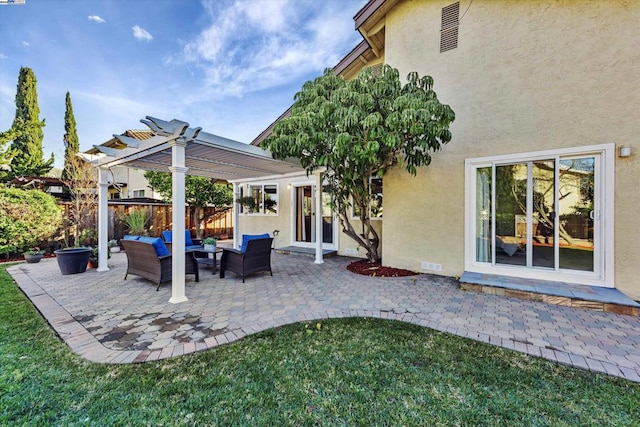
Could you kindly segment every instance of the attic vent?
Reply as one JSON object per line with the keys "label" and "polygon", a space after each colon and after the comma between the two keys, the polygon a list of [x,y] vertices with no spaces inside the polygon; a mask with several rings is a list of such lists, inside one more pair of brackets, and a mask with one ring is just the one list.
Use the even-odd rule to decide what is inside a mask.
{"label": "attic vent", "polygon": [[440,53],[453,49],[457,47],[458,43],[459,10],[460,6],[459,1],[442,9],[441,31],[440,48]]}

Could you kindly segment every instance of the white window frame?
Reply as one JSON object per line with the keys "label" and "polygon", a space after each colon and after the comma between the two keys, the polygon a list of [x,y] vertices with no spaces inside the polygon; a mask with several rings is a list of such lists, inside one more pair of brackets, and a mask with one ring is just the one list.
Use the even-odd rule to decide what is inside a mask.
{"label": "white window frame", "polygon": [[[371,179],[380,179],[382,183],[382,208],[384,205],[384,178],[376,176],[369,176],[370,190],[371,188]],[[360,216],[356,215],[355,210],[353,199],[351,199],[350,217],[355,220],[359,220]],[[375,217],[371,216],[371,211],[369,206],[369,216],[370,220],[375,221],[379,221],[383,220],[383,215]]]}
{"label": "white window frame", "polygon": [[[131,192],[131,198],[146,197],[145,192],[146,194],[146,189],[144,188],[140,188],[138,189],[132,189]],[[136,196],[135,193],[142,191],[143,193],[143,195],[141,196]]]}
{"label": "white window frame", "polygon": [[[290,195],[290,245],[300,247],[315,248],[317,244],[316,242],[307,243],[296,240],[296,194],[296,189],[299,187],[311,186],[313,192],[312,197],[312,201],[314,209],[314,217],[317,212],[322,212],[322,207],[316,206],[316,200],[315,193],[317,190],[316,181],[296,181],[288,184]],[[332,214],[332,243],[322,243],[322,249],[338,250],[339,229],[338,224],[338,217],[335,211]],[[323,195],[328,193],[323,192]],[[326,182],[322,183],[326,185]]]}
{"label": "white window frame", "polygon": [[[527,278],[545,280],[560,281],[614,288],[614,210],[615,188],[614,182],[615,170],[615,143],[598,145],[502,155],[487,157],[465,159],[465,271],[489,274],[497,274]],[[490,262],[476,262],[476,255],[476,173],[477,169],[485,167],[493,167],[500,163],[516,163],[547,159],[565,156],[585,156],[596,155],[600,157],[600,176],[596,178],[600,187],[601,199],[599,206],[601,213],[600,232],[602,253],[599,260],[601,267],[597,277],[592,273],[572,271],[547,271],[524,267],[505,266]]]}
{"label": "white window frame", "polygon": [[[247,196],[251,196],[252,187],[260,187],[262,199],[261,204],[262,207],[260,212],[246,212],[247,215],[254,216],[258,216],[275,217],[280,215],[280,189],[278,183],[264,182],[258,182],[254,183],[246,183],[245,194]],[[276,203],[276,213],[267,213],[265,203],[265,192],[264,190],[265,186],[275,187],[276,191],[275,195]],[[244,207],[241,208],[244,210]]]}

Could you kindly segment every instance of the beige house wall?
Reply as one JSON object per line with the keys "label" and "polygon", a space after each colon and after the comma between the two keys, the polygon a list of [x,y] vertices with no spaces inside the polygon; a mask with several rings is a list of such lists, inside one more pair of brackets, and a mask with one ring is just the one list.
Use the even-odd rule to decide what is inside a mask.
{"label": "beige house wall", "polygon": [[435,81],[434,88],[442,102],[451,105],[457,117],[452,129],[453,139],[442,151],[434,155],[432,164],[413,177],[397,169],[384,177],[384,264],[421,271],[421,262],[442,264],[441,275],[460,275],[464,270],[464,228],[465,224],[464,161],[469,158],[611,143],[632,147],[632,157],[615,159],[615,287],[636,299],[640,299],[640,238],[638,222],[640,207],[640,138],[638,125],[640,121],[640,1],[484,1],[460,1],[461,19],[458,48],[439,53],[441,9],[453,1],[405,0],[392,9],[386,18],[385,60],[405,76],[410,71],[431,75]]}
{"label": "beige house wall", "polygon": [[[245,194],[247,194],[247,184],[276,184],[278,187],[278,215],[247,214],[239,214],[237,224],[234,225],[234,229],[240,236],[243,234],[260,234],[267,233],[274,237],[274,244],[276,248],[288,245],[291,237],[289,220],[291,205],[291,190],[287,189],[287,185],[291,180],[291,178],[283,178],[279,179],[275,179],[248,181],[237,184],[244,187]],[[278,236],[274,236],[274,230],[279,230]]]}
{"label": "beige house wall", "polygon": [[[160,199],[162,198],[160,194],[154,191],[148,186],[148,182],[144,175],[144,170],[126,167],[115,167],[111,169],[114,182],[119,183],[126,183],[127,185],[123,187],[120,197],[121,199],[132,198],[134,190],[144,190],[145,197],[149,198]],[[115,193],[119,192],[115,189],[110,189],[109,194]]]}
{"label": "beige house wall", "polygon": [[[307,177],[305,173],[276,179],[248,181],[239,182],[238,186],[244,186],[245,195],[249,184],[278,184],[278,215],[240,214],[238,218],[237,230],[240,236],[244,234],[257,234],[268,233],[274,237],[274,230],[278,230],[278,234],[275,238],[275,248],[288,246],[294,244],[295,231],[293,227],[294,214],[293,209],[293,202],[294,186],[299,185],[315,185],[315,176]],[[336,247],[339,255],[363,258],[367,256],[362,248],[358,249],[357,243],[342,232],[337,219],[334,219],[334,228],[337,229]],[[381,236],[383,221],[373,220],[373,226]],[[356,230],[361,229],[361,221],[353,220],[353,225]]]}

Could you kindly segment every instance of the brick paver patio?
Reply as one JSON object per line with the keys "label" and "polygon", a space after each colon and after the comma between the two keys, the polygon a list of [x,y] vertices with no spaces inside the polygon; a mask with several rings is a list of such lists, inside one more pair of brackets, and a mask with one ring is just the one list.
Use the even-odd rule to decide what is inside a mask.
{"label": "brick paver patio", "polygon": [[60,275],[55,259],[48,259],[36,264],[18,264],[7,269],[23,291],[72,350],[91,361],[106,363],[127,363],[151,361],[209,349],[263,330],[295,322],[327,318],[362,316],[393,319],[423,326],[541,357],[557,362],[640,382],[640,321],[637,317],[572,308],[460,290],[455,279],[430,275],[421,275],[405,278],[368,278],[348,272],[345,267],[352,260],[341,257],[329,258],[320,266],[307,257],[273,254],[273,277],[263,273],[249,277],[244,284],[232,272],[222,279],[201,267],[200,282],[196,283],[191,275],[187,277],[186,292],[189,301],[175,305],[168,302],[171,295],[170,283],[164,284],[157,293],[154,284],[132,275],[125,282],[126,255],[121,253],[112,255],[109,272],[90,270],[83,274],[64,276]]}

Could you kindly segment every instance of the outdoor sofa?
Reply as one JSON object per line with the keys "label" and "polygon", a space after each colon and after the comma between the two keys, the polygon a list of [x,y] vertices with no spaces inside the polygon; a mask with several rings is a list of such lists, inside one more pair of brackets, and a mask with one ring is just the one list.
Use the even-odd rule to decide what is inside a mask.
{"label": "outdoor sofa", "polygon": [[[172,258],[171,254],[164,243],[161,238],[155,238],[136,236],[126,236],[120,240],[127,257],[127,270],[125,276],[125,281],[129,274],[138,275],[157,284],[157,290],[159,290],[160,284],[172,280]],[[198,264],[192,251],[185,254],[185,274],[194,274],[196,283],[199,281],[199,275]]]}
{"label": "outdoor sofa", "polygon": [[[196,250],[202,248],[202,244],[201,240],[197,239],[192,239],[190,230],[186,229],[185,232],[185,250]],[[172,230],[162,231],[162,235],[165,244],[168,248],[171,253],[172,235]]]}
{"label": "outdoor sofa", "polygon": [[230,271],[242,277],[243,284],[245,281],[245,277],[253,273],[267,271],[273,276],[270,262],[273,239],[267,234],[262,235],[243,235],[243,241],[240,249],[227,248],[223,248],[220,264],[220,278],[224,278],[226,271]]}

